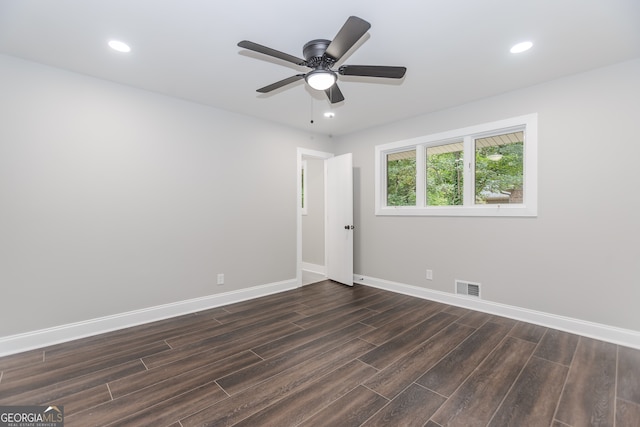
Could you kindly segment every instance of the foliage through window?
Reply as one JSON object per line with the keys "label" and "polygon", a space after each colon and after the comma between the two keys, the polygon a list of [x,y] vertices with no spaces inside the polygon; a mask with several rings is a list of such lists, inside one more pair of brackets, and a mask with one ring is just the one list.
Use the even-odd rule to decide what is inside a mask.
{"label": "foliage through window", "polygon": [[532,114],[520,117],[406,141],[376,146],[376,215],[461,215],[484,216],[537,216],[537,116]]}
{"label": "foliage through window", "polygon": [[416,150],[410,150],[401,152],[388,154],[386,163],[387,167],[387,206],[411,206],[416,204],[416,188],[415,184],[416,172]]}
{"label": "foliage through window", "polygon": [[463,201],[464,166],[463,145],[462,141],[455,143],[425,148],[427,157],[426,166],[426,187],[427,191],[426,204],[429,206],[439,206],[462,205]]}
{"label": "foliage through window", "polygon": [[481,138],[475,140],[475,204],[497,204],[501,203],[518,204],[523,202],[523,195],[524,171],[523,164],[524,132],[521,131]]}

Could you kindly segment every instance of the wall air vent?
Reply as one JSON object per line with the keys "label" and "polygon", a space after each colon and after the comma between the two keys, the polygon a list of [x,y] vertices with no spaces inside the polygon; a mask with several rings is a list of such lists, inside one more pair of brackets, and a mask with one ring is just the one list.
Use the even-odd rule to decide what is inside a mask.
{"label": "wall air vent", "polygon": [[471,297],[480,298],[480,283],[476,283],[460,280],[455,280],[455,294],[462,295]]}

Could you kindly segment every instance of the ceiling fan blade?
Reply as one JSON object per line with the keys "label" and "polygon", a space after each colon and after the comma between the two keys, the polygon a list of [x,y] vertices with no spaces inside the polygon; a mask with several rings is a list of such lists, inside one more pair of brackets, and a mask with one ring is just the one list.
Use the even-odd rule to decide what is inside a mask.
{"label": "ceiling fan blade", "polygon": [[306,62],[304,59],[293,56],[279,51],[247,40],[244,40],[238,43],[239,48],[240,47],[260,53],[284,60],[298,65],[302,65],[306,66]]}
{"label": "ceiling fan blade", "polygon": [[325,55],[331,58],[337,62],[368,30],[371,26],[371,24],[364,20],[355,16],[350,16],[345,23],[336,36],[326,49]]}
{"label": "ceiling fan blade", "polygon": [[399,79],[405,76],[406,67],[390,66],[373,66],[351,65],[344,65],[339,67],[338,72],[340,75],[363,76],[371,77],[394,78]]}
{"label": "ceiling fan blade", "polygon": [[325,92],[327,96],[332,104],[337,103],[343,101],[345,99],[341,91],[336,82],[336,84],[325,90]]}
{"label": "ceiling fan blade", "polygon": [[282,80],[264,87],[257,89],[257,92],[262,93],[267,93],[289,84],[295,82],[304,78],[305,74],[299,74]]}

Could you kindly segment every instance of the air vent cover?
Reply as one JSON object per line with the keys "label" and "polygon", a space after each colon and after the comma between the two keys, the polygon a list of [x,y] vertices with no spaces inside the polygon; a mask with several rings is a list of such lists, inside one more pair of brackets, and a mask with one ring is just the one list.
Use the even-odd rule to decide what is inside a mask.
{"label": "air vent cover", "polygon": [[455,281],[456,290],[456,294],[468,296],[478,298],[480,298],[480,283],[476,283],[460,280]]}

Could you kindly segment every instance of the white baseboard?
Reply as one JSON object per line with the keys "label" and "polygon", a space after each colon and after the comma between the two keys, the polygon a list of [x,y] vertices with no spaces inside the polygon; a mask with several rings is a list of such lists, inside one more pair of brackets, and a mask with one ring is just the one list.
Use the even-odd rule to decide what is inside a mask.
{"label": "white baseboard", "polygon": [[314,273],[325,275],[326,275],[326,266],[322,265],[312,264],[313,263],[302,262],[302,270],[308,271]]}
{"label": "white baseboard", "polygon": [[0,356],[9,355],[73,340],[129,327],[204,310],[256,298],[298,288],[297,283],[295,279],[279,282],[182,301],[89,320],[0,338]]}
{"label": "white baseboard", "polygon": [[361,275],[354,275],[354,283],[357,283],[393,292],[430,300],[510,318],[592,338],[640,350],[640,332],[557,315],[484,300],[480,300],[458,295],[385,280]]}
{"label": "white baseboard", "polygon": [[[0,338],[0,357],[116,330],[243,301],[298,288],[295,278],[287,281],[279,282],[187,300],[79,322]],[[457,295],[361,275],[354,275],[354,282],[394,292],[506,317],[560,330],[633,348],[640,349],[640,332],[551,314],[483,300],[476,300]]]}

